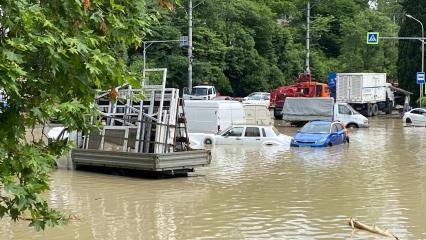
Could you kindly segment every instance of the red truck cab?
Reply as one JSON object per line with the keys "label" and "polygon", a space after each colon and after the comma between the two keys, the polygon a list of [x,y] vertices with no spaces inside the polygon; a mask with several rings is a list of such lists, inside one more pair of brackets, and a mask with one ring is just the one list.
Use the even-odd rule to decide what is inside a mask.
{"label": "red truck cab", "polygon": [[330,97],[330,92],[327,84],[313,81],[309,81],[307,82],[300,82],[287,86],[279,87],[271,92],[270,102],[270,106],[274,109],[274,117],[277,119],[282,119],[282,111],[284,103],[286,97]]}

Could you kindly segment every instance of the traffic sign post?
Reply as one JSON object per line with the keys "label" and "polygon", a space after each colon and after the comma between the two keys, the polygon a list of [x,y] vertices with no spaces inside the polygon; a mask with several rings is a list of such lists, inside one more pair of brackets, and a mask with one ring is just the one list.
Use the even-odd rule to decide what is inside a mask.
{"label": "traffic sign post", "polygon": [[374,45],[378,45],[379,43],[379,32],[368,32],[367,35],[367,44]]}
{"label": "traffic sign post", "polygon": [[425,72],[417,72],[417,75],[416,80],[417,84],[424,84],[425,82]]}

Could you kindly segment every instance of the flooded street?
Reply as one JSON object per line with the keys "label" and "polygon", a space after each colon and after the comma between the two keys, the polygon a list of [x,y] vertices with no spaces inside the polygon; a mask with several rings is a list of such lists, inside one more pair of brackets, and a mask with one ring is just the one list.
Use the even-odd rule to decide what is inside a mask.
{"label": "flooded street", "polygon": [[[13,223],[7,220],[0,221],[0,239],[158,239],[373,239],[378,236],[362,231],[352,231],[348,224],[349,217],[355,217],[370,225],[374,224],[388,229],[401,239],[426,239],[426,128],[415,128],[403,127],[400,119],[371,118],[371,129],[353,130],[350,135],[351,143],[323,149],[258,146],[220,146],[212,148],[213,158],[211,166],[196,170],[192,177],[154,180],[75,171],[57,170],[51,173],[51,191],[46,195],[52,207],[63,211],[66,215],[73,214],[81,219],[65,225],[37,233],[27,227],[27,222]],[[292,135],[297,129],[279,127],[280,132]]]}

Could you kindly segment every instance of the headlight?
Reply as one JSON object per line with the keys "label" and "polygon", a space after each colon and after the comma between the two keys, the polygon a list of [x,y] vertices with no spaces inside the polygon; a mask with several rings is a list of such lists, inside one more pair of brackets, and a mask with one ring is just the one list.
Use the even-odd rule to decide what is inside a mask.
{"label": "headlight", "polygon": [[368,119],[367,119],[363,121],[365,123],[363,124],[368,124],[369,120],[368,122]]}

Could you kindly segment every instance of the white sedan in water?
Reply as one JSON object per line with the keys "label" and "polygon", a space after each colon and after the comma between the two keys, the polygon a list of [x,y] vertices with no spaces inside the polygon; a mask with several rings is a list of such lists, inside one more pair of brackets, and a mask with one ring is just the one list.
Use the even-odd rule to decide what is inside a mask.
{"label": "white sedan in water", "polygon": [[289,145],[291,141],[291,137],[280,133],[278,131],[275,127],[271,126],[243,125],[234,125],[225,130],[219,134],[191,133],[189,135],[190,141],[193,146],[201,146],[205,144],[228,145]]}
{"label": "white sedan in water", "polygon": [[426,109],[420,108],[415,108],[405,113],[403,117],[403,122],[407,124],[409,124],[413,126],[426,126]]}

